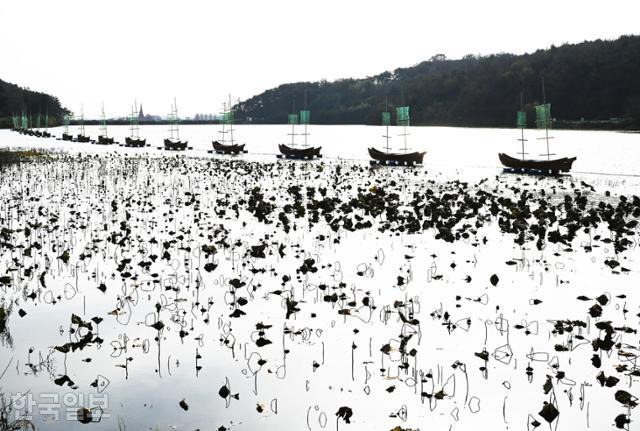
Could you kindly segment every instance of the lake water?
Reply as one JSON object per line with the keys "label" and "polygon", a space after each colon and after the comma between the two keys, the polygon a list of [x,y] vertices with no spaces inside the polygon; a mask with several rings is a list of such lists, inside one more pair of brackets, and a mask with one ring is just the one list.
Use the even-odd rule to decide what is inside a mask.
{"label": "lake water", "polygon": [[[496,153],[503,152],[514,155],[520,151],[520,131],[513,129],[489,129],[434,127],[411,127],[409,131],[409,147],[415,150],[426,151],[425,168],[450,172],[472,168],[486,169],[486,175],[492,175],[500,165]],[[637,146],[640,141],[640,134],[609,132],[552,130],[551,151],[559,156],[578,156],[574,166],[574,173],[592,172],[614,174],[640,175],[640,165],[636,163]],[[382,148],[384,144],[384,128],[371,126],[312,126],[310,130],[309,145],[324,147],[322,152],[325,157],[368,161],[367,147],[372,146]],[[234,127],[237,141],[246,144],[249,159],[272,160],[268,157],[277,153],[277,143],[290,143],[290,127],[283,125],[238,125]],[[211,141],[220,137],[218,125],[196,125],[180,127],[180,138],[187,141],[195,149],[187,154],[204,155],[211,147]],[[14,135],[7,131],[0,131],[3,145],[31,145],[60,149],[59,143]],[[140,136],[153,146],[161,146],[164,138],[169,136],[168,125],[140,126]],[[544,131],[526,130],[528,157],[535,158],[546,151],[546,145],[542,139]],[[129,133],[128,126],[112,126],[108,128],[108,134],[121,143]],[[391,147],[398,149],[402,147],[401,128],[390,127]],[[85,126],[86,134],[96,140],[99,131],[99,126]],[[83,147],[80,151],[114,151],[113,147]],[[117,151],[139,153],[139,149],[119,148]],[[56,135],[62,135],[62,128],[50,129]],[[78,132],[77,127],[71,126],[69,132],[75,136]],[[147,151],[158,155],[154,148]],[[297,128],[295,133],[302,133],[302,128]],[[300,135],[295,142],[302,142]]]}
{"label": "lake water", "polygon": [[[287,142],[288,126],[236,126],[236,136],[250,153],[235,158],[206,154],[218,126],[183,126],[179,136],[195,149],[178,154],[156,149],[168,134],[166,126],[141,126],[139,135],[154,147],[138,149],[63,142],[0,131],[0,147],[38,148],[61,152],[57,160],[8,168],[0,180],[0,209],[3,231],[0,265],[2,307],[9,309],[8,334],[0,337],[0,386],[20,415],[40,429],[149,430],[307,430],[476,429],[559,430],[633,428],[637,418],[640,295],[636,292],[639,280],[637,215],[632,210],[640,176],[640,135],[609,132],[553,131],[552,151],[561,156],[578,156],[572,175],[559,179],[501,174],[497,152],[519,152],[518,130],[411,127],[410,148],[427,151],[423,168],[368,169],[367,146],[382,146],[382,128],[361,126],[311,126],[310,144],[323,146],[323,162],[276,162],[277,144]],[[628,198],[624,229],[604,221],[567,239],[536,246],[536,217],[550,221],[546,231],[564,235],[575,220],[586,221],[590,209],[611,221],[623,195]],[[540,131],[528,130],[530,154],[544,153]],[[411,214],[426,211],[435,226],[414,226]],[[560,218],[522,213],[526,205],[554,213]],[[129,128],[109,127],[109,134],[122,142]],[[523,219],[529,222],[521,243],[513,232]],[[80,423],[77,410],[91,408],[91,423]],[[86,134],[95,138],[99,128],[86,126]],[[575,210],[580,198],[587,198],[586,208]],[[620,237],[630,241],[617,251]]]}

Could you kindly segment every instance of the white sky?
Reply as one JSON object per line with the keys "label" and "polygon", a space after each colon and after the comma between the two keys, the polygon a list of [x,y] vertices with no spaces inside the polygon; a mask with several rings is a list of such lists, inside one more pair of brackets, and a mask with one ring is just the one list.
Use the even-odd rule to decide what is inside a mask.
{"label": "white sky", "polygon": [[147,113],[166,115],[175,95],[181,116],[218,112],[228,94],[244,99],[283,83],[366,76],[415,64],[439,52],[456,59],[466,54],[486,54],[504,52],[522,53],[562,43],[596,39],[613,39],[622,34],[640,33],[640,2],[636,0],[542,0],[528,1],[506,0],[398,0],[394,1],[362,0],[230,0],[226,1],[184,0],[0,0],[0,79],[58,96],[64,106],[78,113],[82,103],[86,118],[98,118],[102,100],[108,116],[125,116],[136,98]]}

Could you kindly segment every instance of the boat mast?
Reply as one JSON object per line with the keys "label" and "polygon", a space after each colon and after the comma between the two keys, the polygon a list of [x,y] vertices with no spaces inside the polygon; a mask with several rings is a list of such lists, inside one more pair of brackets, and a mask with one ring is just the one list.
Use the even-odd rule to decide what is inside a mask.
{"label": "boat mast", "polygon": [[234,132],[233,125],[233,107],[232,103],[231,94],[229,94],[228,113],[229,126],[230,142],[231,145],[234,145],[234,141],[233,130]]}
{"label": "boat mast", "polygon": [[399,135],[404,137],[404,145],[403,150],[406,154],[408,152],[407,141],[407,136],[409,135],[406,131],[410,121],[409,110],[409,106],[402,106],[396,108],[397,120],[397,124],[403,126],[403,133]]}
{"label": "boat mast", "polygon": [[386,145],[385,147],[387,154],[390,152],[389,140],[390,140],[389,132],[389,128],[391,121],[391,114],[388,110],[388,98],[386,98],[385,105],[385,110],[382,114],[382,123],[386,128],[385,136],[384,134],[383,136],[386,141]]}
{"label": "boat mast", "polygon": [[83,105],[81,105],[81,112],[79,121],[80,121],[79,129],[80,131],[80,135],[84,136],[85,134],[84,122]]}
{"label": "boat mast", "polygon": [[[291,141],[291,148],[295,147],[295,125],[298,121],[298,115],[294,113],[292,113],[288,115],[288,121],[292,128],[290,135],[292,140]],[[295,98],[292,103],[292,112],[295,112]]]}
{"label": "boat mast", "polygon": [[178,119],[177,106],[176,98],[174,96],[174,101],[171,109],[171,113],[169,117],[170,125],[170,139],[173,140],[175,135],[175,139],[179,141],[180,137],[179,136]]}
{"label": "boat mast", "polygon": [[139,120],[137,117],[138,113],[137,108],[137,100],[134,99],[134,105],[132,105],[132,109],[130,119],[130,137],[133,139],[139,139],[139,130],[137,126],[137,124]]}
{"label": "boat mast", "polygon": [[[551,118],[547,118],[547,121],[545,121],[545,133],[547,149],[547,156],[548,160],[550,160],[549,139],[548,127],[550,119]],[[545,111],[546,109],[546,95],[544,81],[544,77],[542,77],[542,84],[543,102],[543,106],[545,106]]]}
{"label": "boat mast", "polygon": [[521,90],[520,99],[520,110],[517,116],[517,125],[521,130],[521,137],[519,140],[521,143],[522,150],[521,151],[522,160],[525,161],[525,144],[526,140],[524,137],[524,129],[526,126],[526,114],[524,110],[523,103],[523,93]]}
{"label": "boat mast", "polygon": [[543,104],[536,106],[537,125],[540,129],[543,125],[545,129],[545,137],[537,139],[546,139],[547,150],[546,154],[541,154],[541,156],[547,155],[547,160],[550,160],[550,156],[555,154],[550,154],[549,140],[554,138],[549,136],[549,128],[551,124],[551,110],[550,105],[546,101],[546,95],[544,81],[544,77],[542,77],[542,82]]}
{"label": "boat mast", "polygon": [[106,119],[104,109],[104,102],[102,102],[101,117],[101,135],[105,137],[106,138],[108,137],[107,132],[106,123]]}
{"label": "boat mast", "polygon": [[304,109],[300,113],[300,123],[304,125],[304,130],[303,134],[304,138],[304,148],[308,148],[308,138],[309,134],[307,128],[310,121],[310,113],[307,109],[307,93],[305,88],[304,95]]}

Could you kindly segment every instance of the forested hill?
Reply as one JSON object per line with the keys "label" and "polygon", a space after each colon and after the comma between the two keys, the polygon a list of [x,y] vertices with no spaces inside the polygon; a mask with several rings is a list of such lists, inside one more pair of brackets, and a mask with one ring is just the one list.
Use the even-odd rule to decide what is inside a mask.
{"label": "forested hill", "polygon": [[640,123],[640,36],[624,36],[614,41],[599,40],[572,45],[568,44],[523,55],[499,54],[481,57],[470,55],[458,60],[447,60],[441,54],[412,67],[398,69],[362,79],[346,79],[333,82],[304,82],[282,85],[237,104],[237,119],[257,123],[284,123],[295,101],[296,110],[302,108],[305,92],[312,123],[327,124],[378,124],[387,99],[390,107],[401,105],[410,105],[412,124],[425,125],[488,126],[514,126],[522,90],[530,124],[534,121],[533,106],[542,100],[541,77],[545,80],[547,101],[552,104],[552,116],[568,125],[583,118],[592,124],[617,124],[624,123],[625,127],[638,127]]}
{"label": "forested hill", "polygon": [[61,120],[66,111],[61,105],[57,98],[44,93],[34,91],[0,80],[0,128],[12,127],[12,116],[15,114],[19,115],[24,111],[25,114],[30,115],[35,125],[36,118],[39,112],[41,115],[41,125],[44,126],[44,117],[48,110],[49,122],[50,126],[61,124]]}

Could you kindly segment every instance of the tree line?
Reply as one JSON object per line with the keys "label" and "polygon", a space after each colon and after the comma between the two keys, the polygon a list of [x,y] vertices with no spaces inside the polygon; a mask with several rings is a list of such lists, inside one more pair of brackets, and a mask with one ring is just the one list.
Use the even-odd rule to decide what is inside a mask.
{"label": "tree line", "polygon": [[305,100],[312,113],[312,122],[319,124],[380,124],[381,113],[385,108],[406,105],[410,106],[412,124],[421,125],[473,126],[484,127],[507,127],[515,125],[516,111],[520,109],[521,92],[530,127],[534,125],[534,106],[543,100],[541,78],[545,80],[546,100],[552,104],[552,115],[557,123],[566,127],[605,128],[640,128],[640,36],[624,36],[614,41],[599,40],[574,44],[567,44],[522,55],[502,54],[483,56],[468,55],[459,60],[447,60],[442,53],[412,67],[402,68],[361,79],[344,79],[331,82],[302,82],[280,85],[235,105],[237,119],[244,122],[259,123],[286,123],[287,113],[301,109]]}
{"label": "tree line", "polygon": [[13,127],[12,116],[15,115],[21,116],[23,112],[31,117],[34,126],[39,113],[41,116],[41,126],[44,127],[45,116],[48,112],[49,126],[51,127],[62,124],[62,119],[68,112],[61,104],[58,98],[47,94],[20,87],[14,84],[0,80],[0,128],[6,128]]}

